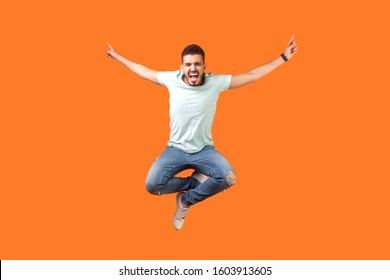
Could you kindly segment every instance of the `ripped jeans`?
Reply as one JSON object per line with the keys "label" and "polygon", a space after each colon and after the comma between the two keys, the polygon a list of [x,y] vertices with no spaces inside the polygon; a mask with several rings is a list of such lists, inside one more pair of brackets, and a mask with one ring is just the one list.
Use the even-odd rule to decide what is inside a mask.
{"label": "ripped jeans", "polygon": [[[229,162],[212,146],[207,146],[197,153],[187,153],[174,147],[168,146],[163,152],[155,161],[150,169],[146,179],[146,188],[148,192],[155,195],[168,194],[182,191],[186,191],[182,197],[182,201],[187,205],[190,206],[199,202],[228,188],[234,184],[236,178],[235,173]],[[186,169],[193,169],[209,177],[205,182],[201,183],[193,177],[181,178],[173,176]]]}

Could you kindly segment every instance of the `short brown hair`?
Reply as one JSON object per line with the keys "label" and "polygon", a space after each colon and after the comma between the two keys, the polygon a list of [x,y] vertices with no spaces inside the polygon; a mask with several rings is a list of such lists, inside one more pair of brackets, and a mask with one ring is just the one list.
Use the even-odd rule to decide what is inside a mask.
{"label": "short brown hair", "polygon": [[199,46],[195,44],[191,44],[191,45],[186,46],[182,52],[181,57],[183,63],[183,57],[186,55],[193,55],[198,54],[202,55],[203,59],[204,62],[205,60],[205,53],[203,49]]}

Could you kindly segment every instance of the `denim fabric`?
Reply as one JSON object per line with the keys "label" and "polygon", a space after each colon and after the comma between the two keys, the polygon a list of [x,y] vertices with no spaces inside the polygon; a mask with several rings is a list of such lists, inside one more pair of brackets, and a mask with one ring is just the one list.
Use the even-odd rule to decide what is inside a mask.
{"label": "denim fabric", "polygon": [[[160,195],[163,194],[168,194],[182,191],[186,191],[181,200],[189,206],[197,203],[230,187],[227,177],[229,173],[234,171],[229,162],[212,146],[207,146],[197,153],[187,153],[174,147],[168,146],[163,152],[155,161],[150,169],[146,179],[146,187],[149,193]],[[186,169],[193,169],[211,178],[201,183],[193,177],[181,178],[173,176]]]}

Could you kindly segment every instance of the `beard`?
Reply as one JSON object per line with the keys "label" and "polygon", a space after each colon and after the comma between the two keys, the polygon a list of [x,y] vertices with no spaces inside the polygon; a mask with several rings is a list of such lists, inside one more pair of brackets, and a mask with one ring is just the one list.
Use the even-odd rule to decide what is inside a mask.
{"label": "beard", "polygon": [[[192,72],[184,75],[184,79],[185,79],[187,84],[191,86],[200,86],[204,84],[205,78],[205,73],[203,73],[199,80],[199,73],[195,72]],[[196,78],[193,78],[194,75],[197,75]]]}

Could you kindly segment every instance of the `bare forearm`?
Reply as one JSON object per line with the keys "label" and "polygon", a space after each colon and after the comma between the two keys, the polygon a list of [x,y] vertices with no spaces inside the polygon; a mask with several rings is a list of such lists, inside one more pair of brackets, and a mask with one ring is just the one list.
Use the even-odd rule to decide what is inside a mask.
{"label": "bare forearm", "polygon": [[229,89],[237,88],[256,81],[274,70],[280,66],[286,61],[290,59],[294,56],[297,51],[297,46],[294,40],[294,35],[290,41],[286,50],[282,55],[274,59],[269,62],[244,73],[232,76],[232,78]]}
{"label": "bare forearm", "polygon": [[150,72],[154,71],[150,69],[143,65],[130,60],[120,55],[118,55],[115,59],[121,63],[133,72],[139,76],[145,79],[146,79],[150,76]]}
{"label": "bare forearm", "polygon": [[250,82],[254,82],[271,72],[280,66],[285,62],[282,57],[281,58],[280,56],[276,58],[267,63],[255,68],[245,74],[250,77]]}
{"label": "bare forearm", "polygon": [[231,83],[229,88],[232,89],[240,87],[249,83],[255,82],[264,76],[271,72],[284,63],[284,62],[283,58],[279,57],[278,57],[267,63],[262,65],[242,74],[234,75],[232,77]]}
{"label": "bare forearm", "polygon": [[130,60],[118,54],[108,43],[109,49],[107,52],[108,57],[118,61],[124,65],[133,72],[137,75],[152,82],[159,84],[158,80],[157,79],[157,71],[148,68],[143,65]]}

